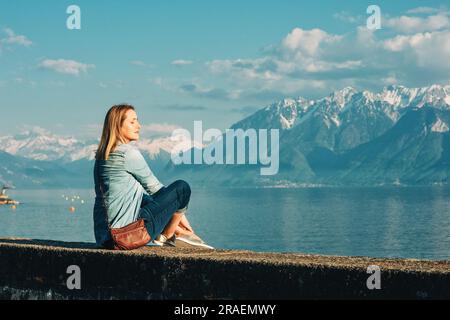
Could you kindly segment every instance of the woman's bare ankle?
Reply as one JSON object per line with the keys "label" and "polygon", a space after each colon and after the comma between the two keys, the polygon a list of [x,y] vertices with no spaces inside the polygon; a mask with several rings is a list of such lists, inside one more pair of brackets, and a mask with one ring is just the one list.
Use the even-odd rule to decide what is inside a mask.
{"label": "woman's bare ankle", "polygon": [[171,239],[169,238],[173,237],[174,234],[172,234],[170,235],[164,232],[162,232],[161,235],[162,235],[167,239]]}

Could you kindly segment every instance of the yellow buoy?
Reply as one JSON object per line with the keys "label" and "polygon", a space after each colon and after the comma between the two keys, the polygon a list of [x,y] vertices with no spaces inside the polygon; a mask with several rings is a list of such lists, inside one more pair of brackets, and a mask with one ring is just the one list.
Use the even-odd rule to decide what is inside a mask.
{"label": "yellow buoy", "polygon": [[12,205],[11,208],[12,210],[16,210],[16,205]]}
{"label": "yellow buoy", "polygon": [[69,208],[69,211],[73,213],[74,211],[75,213],[75,206],[74,208],[73,206]]}

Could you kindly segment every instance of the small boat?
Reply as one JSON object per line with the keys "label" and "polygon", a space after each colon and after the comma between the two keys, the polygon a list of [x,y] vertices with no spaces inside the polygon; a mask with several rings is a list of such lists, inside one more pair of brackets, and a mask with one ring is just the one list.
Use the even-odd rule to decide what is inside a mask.
{"label": "small boat", "polygon": [[18,205],[19,203],[19,202],[10,198],[8,197],[10,196],[6,195],[6,191],[7,189],[11,189],[11,187],[5,186],[3,186],[1,190],[0,197],[0,205]]}

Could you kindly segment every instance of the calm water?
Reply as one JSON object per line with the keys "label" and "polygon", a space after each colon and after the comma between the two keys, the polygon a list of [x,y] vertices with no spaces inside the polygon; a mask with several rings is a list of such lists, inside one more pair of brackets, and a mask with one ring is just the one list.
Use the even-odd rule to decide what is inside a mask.
{"label": "calm water", "polygon": [[[378,188],[323,188],[301,189],[194,189],[189,212],[191,223],[199,235],[216,248],[248,249],[258,251],[296,252],[338,255],[421,258],[440,260],[450,260],[450,187],[382,187]],[[92,215],[94,190],[10,190],[10,196],[24,203],[13,210],[8,206],[0,206],[0,238],[10,236],[71,241],[94,241]],[[84,204],[79,200],[67,201],[62,195],[71,197],[77,195],[84,200]],[[73,214],[68,210],[71,205],[77,209]]]}

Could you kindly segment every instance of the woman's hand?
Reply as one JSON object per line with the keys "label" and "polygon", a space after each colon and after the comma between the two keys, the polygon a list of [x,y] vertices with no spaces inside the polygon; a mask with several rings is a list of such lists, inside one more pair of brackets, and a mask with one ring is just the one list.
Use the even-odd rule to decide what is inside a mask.
{"label": "woman's hand", "polygon": [[193,233],[194,233],[194,231],[190,224],[185,215],[184,214],[180,221],[179,226],[184,229]]}

